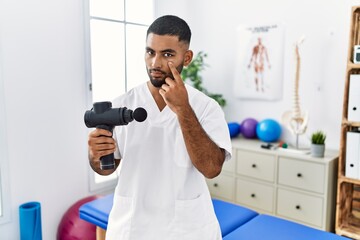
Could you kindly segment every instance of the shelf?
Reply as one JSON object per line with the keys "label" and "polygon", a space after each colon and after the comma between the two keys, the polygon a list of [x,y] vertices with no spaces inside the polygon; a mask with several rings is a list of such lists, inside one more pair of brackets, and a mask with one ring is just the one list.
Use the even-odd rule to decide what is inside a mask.
{"label": "shelf", "polygon": [[349,178],[345,176],[342,176],[338,177],[338,183],[342,183],[344,182],[354,184],[359,184],[360,186],[360,179],[357,179]]}
{"label": "shelf", "polygon": [[350,62],[347,64],[347,69],[349,70],[360,69],[360,64],[357,64]]}
{"label": "shelf", "polygon": [[357,227],[349,226],[342,226],[342,227],[336,230],[336,234],[343,236],[345,236],[349,237],[353,239],[359,239],[359,237],[360,235],[356,233],[359,231]]}
{"label": "shelf", "polygon": [[360,45],[360,6],[354,6],[351,10],[351,22],[349,39],[348,52],[347,69],[345,77],[345,82],[342,117],[340,147],[339,152],[338,179],[336,215],[336,223],[335,230],[338,235],[341,235],[355,239],[360,239],[360,179],[349,178],[345,176],[346,160],[346,148],[347,132],[359,130],[360,126],[360,122],[348,121],[349,88],[350,75],[355,74],[360,74],[360,64],[353,63],[354,45]]}
{"label": "shelf", "polygon": [[355,122],[344,120],[343,120],[342,124],[346,126],[353,127],[360,127],[360,122]]}

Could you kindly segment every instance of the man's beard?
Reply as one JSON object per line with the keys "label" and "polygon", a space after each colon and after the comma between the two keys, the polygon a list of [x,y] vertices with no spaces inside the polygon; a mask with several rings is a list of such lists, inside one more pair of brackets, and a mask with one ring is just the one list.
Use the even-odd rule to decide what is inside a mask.
{"label": "man's beard", "polygon": [[[161,70],[157,69],[148,69],[147,71],[151,84],[155,87],[160,89],[163,84],[166,84],[165,79],[168,77],[172,78],[170,79],[174,79],[174,78],[171,72],[167,73]],[[160,72],[165,76],[162,78],[153,78],[151,75],[151,71]],[[180,64],[180,65],[176,67],[177,70],[180,74],[183,68],[183,64]]]}

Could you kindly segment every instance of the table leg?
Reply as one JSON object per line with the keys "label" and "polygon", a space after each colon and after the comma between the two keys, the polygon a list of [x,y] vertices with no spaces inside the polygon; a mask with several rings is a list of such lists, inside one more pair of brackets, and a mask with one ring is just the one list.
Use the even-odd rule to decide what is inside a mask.
{"label": "table leg", "polygon": [[106,230],[102,228],[97,226],[96,229],[96,240],[105,240]]}

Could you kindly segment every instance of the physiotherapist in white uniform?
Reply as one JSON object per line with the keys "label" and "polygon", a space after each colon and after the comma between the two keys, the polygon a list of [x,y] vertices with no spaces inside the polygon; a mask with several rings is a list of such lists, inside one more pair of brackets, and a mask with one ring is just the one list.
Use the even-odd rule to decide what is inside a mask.
{"label": "physiotherapist in white uniform", "polygon": [[190,63],[194,53],[189,49],[191,34],[188,24],[179,17],[167,15],[155,20],[148,29],[146,37],[145,60],[149,81],[136,87],[113,101],[113,107],[126,107],[130,109],[141,107],[146,109],[148,116],[144,122],[133,122],[126,126],[115,127],[113,134],[105,130],[97,129],[90,133],[88,141],[90,164],[94,171],[102,175],[109,175],[116,170],[100,170],[100,157],[114,152],[117,168],[120,164],[118,183],[114,195],[114,203],[110,214],[106,236],[106,240],[215,240],[222,239],[219,224],[215,215],[205,178],[213,178],[220,174],[224,161],[231,158],[231,143],[228,128],[222,109],[215,101],[196,89],[184,83],[180,75],[182,68]]}

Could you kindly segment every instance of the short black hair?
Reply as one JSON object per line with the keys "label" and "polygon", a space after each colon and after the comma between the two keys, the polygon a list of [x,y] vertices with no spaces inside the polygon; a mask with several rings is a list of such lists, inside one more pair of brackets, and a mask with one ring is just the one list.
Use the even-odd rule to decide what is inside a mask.
{"label": "short black hair", "polygon": [[189,44],[191,39],[191,31],[187,23],[182,19],[176,16],[170,15],[166,15],[158,18],[150,25],[147,31],[147,36],[151,33],[159,35],[164,35],[177,36],[179,40],[179,41],[183,41]]}

